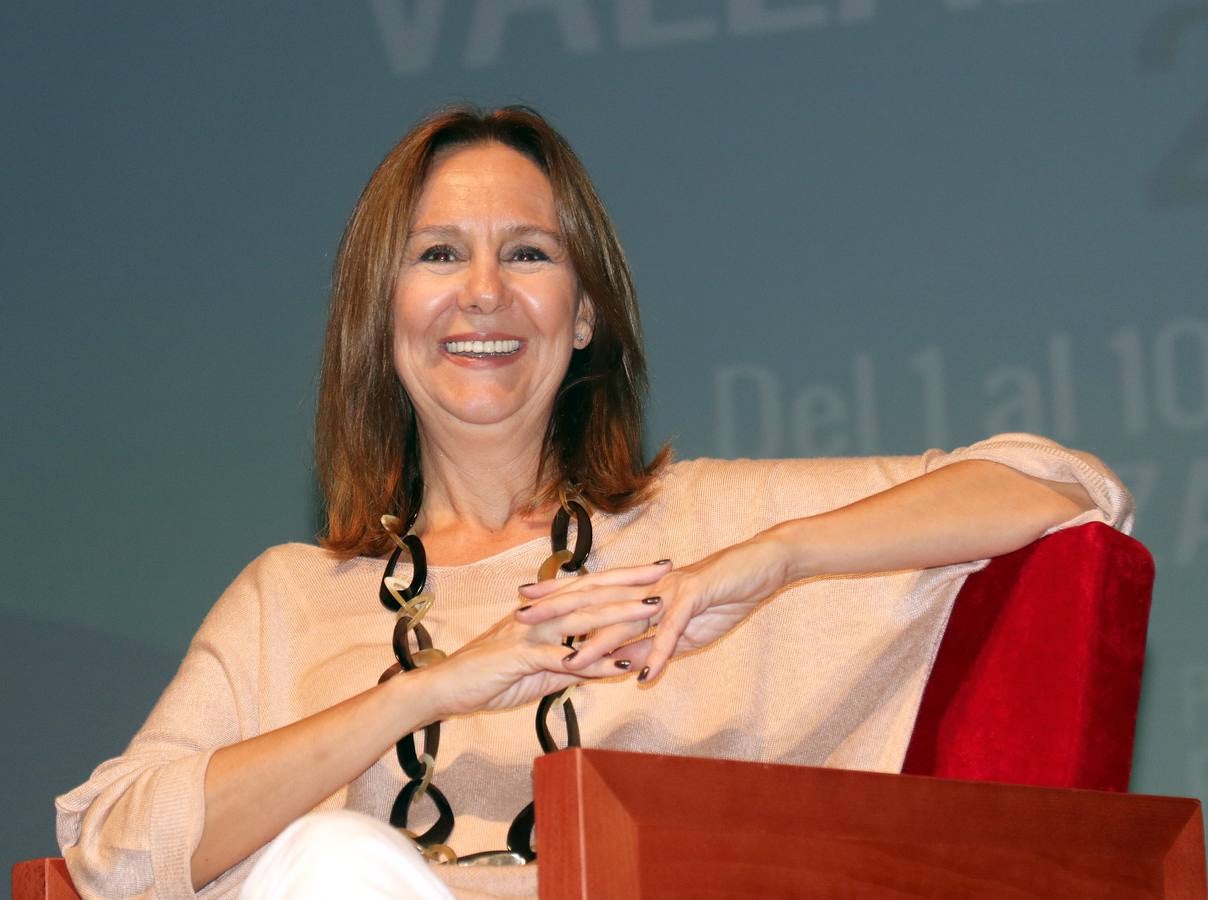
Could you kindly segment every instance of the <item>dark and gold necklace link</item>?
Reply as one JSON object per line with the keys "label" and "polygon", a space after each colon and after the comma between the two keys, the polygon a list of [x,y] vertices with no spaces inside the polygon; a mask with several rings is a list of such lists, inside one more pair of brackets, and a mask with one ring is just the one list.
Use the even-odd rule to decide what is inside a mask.
{"label": "dark and gold necklace link", "polygon": [[[396,744],[396,755],[408,782],[401,789],[391,809],[389,823],[412,839],[425,857],[439,862],[463,865],[520,865],[537,859],[533,843],[534,805],[531,801],[514,818],[507,835],[508,850],[476,853],[459,858],[447,843],[456,823],[452,807],[445,796],[432,781],[440,739],[440,721],[423,728],[423,754],[417,752],[415,732],[407,734]],[[400,673],[438,663],[447,654],[435,648],[422,620],[434,604],[434,594],[424,590],[427,579],[427,556],[420,537],[410,532],[415,517],[405,525],[398,517],[385,515],[381,523],[396,545],[389,559],[379,587],[379,602],[397,616],[391,640],[396,661],[380,677],[379,684]],[[551,554],[538,569],[538,581],[553,579],[559,571],[586,575],[585,563],[592,546],[591,521],[583,505],[570,500],[556,512],[551,527]],[[570,696],[574,686],[544,696],[538,704],[535,724],[538,741],[544,754],[560,750],[549,728],[548,716],[555,706],[563,707],[568,747],[580,746],[579,724]],[[437,821],[421,835],[407,828],[411,805],[427,794],[437,810]],[[403,552],[410,556],[413,571],[410,582],[405,584],[393,574]],[[574,551],[567,549],[571,513],[577,522]],[[576,636],[566,636],[563,645],[573,650]],[[410,633],[414,633],[415,649],[411,647]]]}

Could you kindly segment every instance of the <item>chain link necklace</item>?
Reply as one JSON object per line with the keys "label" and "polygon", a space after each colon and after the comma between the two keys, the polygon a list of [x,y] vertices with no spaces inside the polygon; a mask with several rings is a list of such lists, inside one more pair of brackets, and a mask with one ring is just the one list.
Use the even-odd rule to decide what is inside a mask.
{"label": "chain link necklace", "polygon": [[[534,861],[534,802],[529,802],[515,817],[507,833],[507,850],[481,852],[459,857],[447,844],[456,822],[450,802],[432,781],[439,746],[440,721],[423,727],[423,753],[417,753],[416,732],[406,734],[396,744],[396,757],[408,781],[400,791],[392,807],[388,822],[412,840],[425,857],[442,863],[462,865],[521,865]],[[396,660],[379,678],[379,684],[402,672],[416,670],[443,660],[447,653],[434,647],[431,636],[421,621],[436,601],[433,592],[426,590],[427,562],[423,542],[412,531],[418,510],[405,525],[397,516],[382,516],[382,524],[396,545],[381,579],[378,597],[384,607],[397,615],[391,642]],[[559,570],[580,575],[588,573],[585,564],[593,543],[590,517],[579,502],[569,501],[556,512],[551,525],[551,554],[539,567],[537,581],[555,578]],[[544,754],[560,750],[550,730],[548,716],[557,705],[563,708],[568,748],[580,746],[578,721],[570,696],[574,686],[544,696],[538,704],[535,723],[537,739]],[[412,806],[427,794],[437,810],[437,821],[420,835],[407,827]],[[408,553],[414,570],[409,584],[393,575],[403,552]],[[573,551],[567,548],[571,513],[576,519],[576,539]],[[567,636],[562,643],[572,649],[575,636]]]}

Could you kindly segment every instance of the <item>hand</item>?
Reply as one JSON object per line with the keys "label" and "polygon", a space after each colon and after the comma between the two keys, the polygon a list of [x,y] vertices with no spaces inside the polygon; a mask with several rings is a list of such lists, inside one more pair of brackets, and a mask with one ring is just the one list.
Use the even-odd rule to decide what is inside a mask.
{"label": "hand", "polygon": [[[634,628],[630,623],[640,620],[644,629],[649,608],[639,603],[582,603],[563,615],[547,615],[539,623],[525,623],[509,615],[439,663],[420,669],[437,718],[483,710],[504,709],[524,704],[587,679],[615,676],[631,668],[624,659],[599,658],[589,665],[572,665],[577,659],[562,642],[566,636],[600,631],[620,625]],[[560,579],[563,584],[581,579]]]}
{"label": "hand", "polygon": [[[532,604],[515,612],[516,621],[535,626],[556,621],[581,609],[614,607],[645,610],[645,616],[634,616],[596,629],[565,665],[568,671],[591,670],[612,651],[642,668],[639,681],[657,677],[674,654],[703,646],[724,634],[749,615],[755,607],[787,582],[790,549],[769,531],[724,549],[684,568],[673,569],[668,561],[648,566],[614,569],[577,578],[543,582],[519,590]],[[652,636],[642,636],[653,626],[657,626]]]}

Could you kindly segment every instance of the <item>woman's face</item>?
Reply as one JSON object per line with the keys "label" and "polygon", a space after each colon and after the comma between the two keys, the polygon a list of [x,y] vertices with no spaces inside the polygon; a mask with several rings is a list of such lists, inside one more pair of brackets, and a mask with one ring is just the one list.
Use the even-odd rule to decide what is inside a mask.
{"label": "woman's face", "polygon": [[393,294],[393,363],[425,429],[463,423],[484,426],[502,424],[530,430],[540,441],[573,349],[591,340],[591,303],[582,296],[559,226],[552,188],[542,170],[525,156],[499,143],[479,143],[450,151],[435,160],[417,204]]}

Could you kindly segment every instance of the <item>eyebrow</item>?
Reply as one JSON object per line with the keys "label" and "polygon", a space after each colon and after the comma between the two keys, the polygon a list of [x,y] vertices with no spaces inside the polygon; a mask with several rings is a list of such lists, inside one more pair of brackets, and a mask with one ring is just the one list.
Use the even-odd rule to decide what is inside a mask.
{"label": "eyebrow", "polygon": [[[518,223],[510,223],[499,227],[505,237],[514,239],[533,235],[542,236],[562,246],[566,243],[561,233],[530,224]],[[407,239],[411,240],[417,237],[447,238],[460,237],[463,233],[463,229],[455,225],[432,225],[413,229],[407,234]]]}

